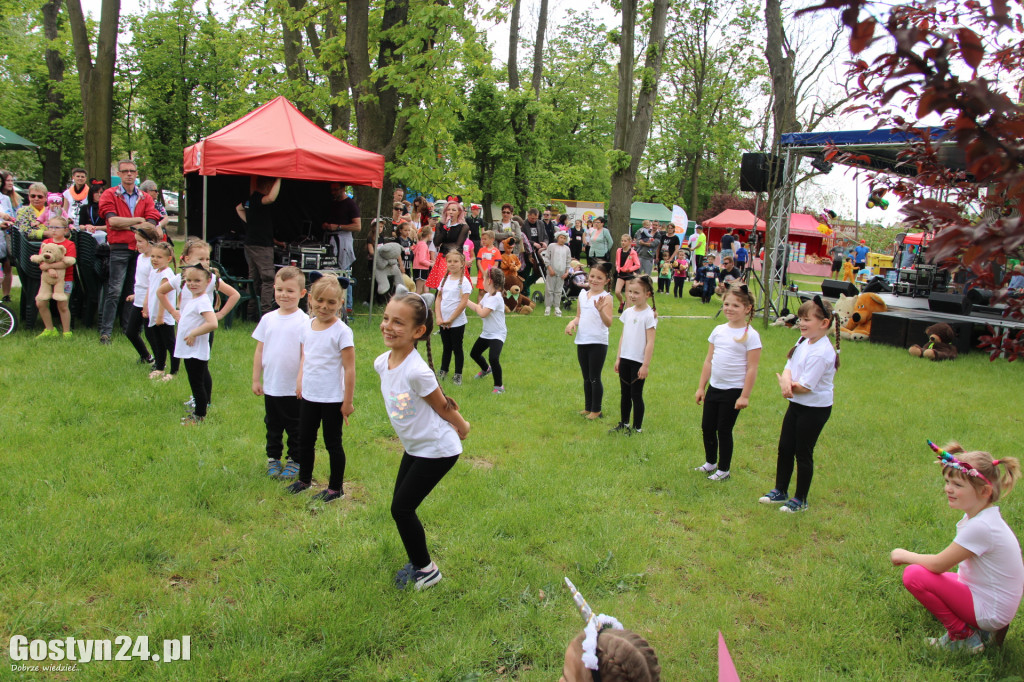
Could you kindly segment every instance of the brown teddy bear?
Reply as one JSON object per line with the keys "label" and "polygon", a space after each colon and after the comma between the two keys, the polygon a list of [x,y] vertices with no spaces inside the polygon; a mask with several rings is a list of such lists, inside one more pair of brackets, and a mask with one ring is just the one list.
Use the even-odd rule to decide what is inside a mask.
{"label": "brown teddy bear", "polygon": [[840,330],[841,338],[845,340],[861,340],[868,339],[870,335],[872,317],[874,313],[887,311],[887,306],[882,298],[876,293],[863,293],[857,296],[854,311],[849,320]]}
{"label": "brown teddy bear", "polygon": [[954,331],[948,323],[937,323],[928,327],[925,331],[929,341],[928,345],[924,347],[917,344],[911,346],[908,351],[913,357],[923,357],[934,361],[938,361],[955,359],[958,354],[957,348],[952,344],[956,337]]}
{"label": "brown teddy bear", "polygon": [[46,301],[50,300],[65,301],[69,298],[64,292],[62,285],[65,279],[65,270],[75,264],[76,258],[66,256],[66,247],[53,243],[45,243],[41,245],[39,254],[30,257],[31,261],[40,265],[41,279],[36,301]]}
{"label": "brown teddy bear", "polygon": [[536,304],[527,297],[522,295],[520,286],[514,284],[504,295],[504,301],[507,313],[518,313],[526,315],[531,314]]}
{"label": "brown teddy bear", "polygon": [[504,290],[508,293],[514,286],[521,288],[524,284],[518,273],[521,263],[517,256],[515,256],[513,248],[517,241],[515,237],[510,237],[502,242],[505,248],[500,261],[499,266],[504,275]]}

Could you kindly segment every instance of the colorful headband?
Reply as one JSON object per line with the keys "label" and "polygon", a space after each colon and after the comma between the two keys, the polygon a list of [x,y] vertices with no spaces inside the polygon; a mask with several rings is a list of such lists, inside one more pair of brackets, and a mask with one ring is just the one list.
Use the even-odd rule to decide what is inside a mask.
{"label": "colorful headband", "polygon": [[[951,454],[940,448],[934,442],[927,440],[928,444],[932,450],[936,452],[938,462],[944,467],[952,468],[957,470],[968,476],[980,478],[987,484],[991,485],[990,481],[975,468],[971,465],[957,459]],[[998,460],[994,460],[994,464],[998,463]]]}
{"label": "colorful headband", "polygon": [[591,608],[568,577],[564,577],[565,582],[582,617],[585,622],[582,661],[587,669],[594,671],[595,680],[599,679],[598,673],[599,663],[596,652],[598,635],[605,629],[613,629],[620,630],[624,629],[621,623],[613,617],[602,614],[595,616]]}

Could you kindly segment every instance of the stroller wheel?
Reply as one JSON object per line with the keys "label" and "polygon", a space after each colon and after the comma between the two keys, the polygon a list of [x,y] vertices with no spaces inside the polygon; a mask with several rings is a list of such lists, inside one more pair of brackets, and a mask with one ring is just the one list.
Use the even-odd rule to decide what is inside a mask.
{"label": "stroller wheel", "polygon": [[536,304],[541,305],[544,303],[544,293],[540,291],[533,291],[530,297]]}

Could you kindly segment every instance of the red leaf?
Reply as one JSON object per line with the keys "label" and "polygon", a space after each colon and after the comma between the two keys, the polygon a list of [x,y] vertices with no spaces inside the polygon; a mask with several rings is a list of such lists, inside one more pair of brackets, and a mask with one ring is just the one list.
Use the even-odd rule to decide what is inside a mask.
{"label": "red leaf", "polygon": [[849,44],[851,53],[855,54],[859,53],[872,42],[874,32],[876,23],[872,17],[856,24],[852,29]]}
{"label": "red leaf", "polygon": [[959,44],[962,57],[973,69],[977,69],[981,62],[984,56],[984,48],[979,37],[975,32],[968,28],[962,28],[957,31],[957,37]]}

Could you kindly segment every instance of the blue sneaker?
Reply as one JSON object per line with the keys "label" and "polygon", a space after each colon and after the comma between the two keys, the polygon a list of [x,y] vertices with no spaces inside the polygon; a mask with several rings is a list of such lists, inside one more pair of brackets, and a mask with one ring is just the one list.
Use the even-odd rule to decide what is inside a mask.
{"label": "blue sneaker", "polygon": [[941,638],[926,638],[926,643],[937,648],[943,649],[950,652],[976,654],[984,651],[985,646],[978,632],[973,632],[971,636],[966,639],[958,640],[951,640],[946,632]]}
{"label": "blue sneaker", "polygon": [[807,511],[808,506],[806,502],[797,498],[791,498],[780,507],[780,511],[786,513],[795,513]]}
{"label": "blue sneaker", "polygon": [[788,493],[785,491],[780,491],[776,489],[773,489],[757,500],[759,503],[766,504],[773,504],[784,503],[788,497]]}
{"label": "blue sneaker", "polygon": [[281,475],[283,468],[280,460],[276,459],[268,458],[267,467],[267,475],[272,478],[277,478]]}
{"label": "blue sneaker", "polygon": [[299,463],[294,460],[289,460],[284,466],[283,470],[279,476],[282,479],[295,479],[299,471]]}

